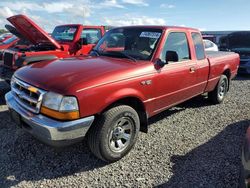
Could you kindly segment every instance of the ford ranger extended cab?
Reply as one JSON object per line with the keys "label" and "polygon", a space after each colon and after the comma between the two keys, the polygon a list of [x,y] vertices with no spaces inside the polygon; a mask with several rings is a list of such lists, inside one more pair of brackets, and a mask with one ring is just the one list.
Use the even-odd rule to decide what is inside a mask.
{"label": "ford ranger extended cab", "polygon": [[236,76],[239,63],[239,55],[231,52],[214,52],[207,55],[204,50],[204,46],[200,32],[195,29],[178,27],[158,26],[131,26],[116,28],[108,31],[91,52],[90,56],[51,60],[26,66],[16,71],[11,80],[11,91],[5,95],[6,102],[10,110],[11,117],[19,126],[47,144],[55,146],[64,146],[81,140],[86,136],[91,151],[102,160],[110,162],[117,161],[129,152],[136,142],[139,131],[148,132],[148,118],[153,116],[171,107],[198,95],[208,92],[208,97],[215,103],[221,103],[229,90],[230,80]]}
{"label": "ford ranger extended cab", "polygon": [[30,41],[33,45],[28,47],[24,49],[20,49],[12,48],[4,51],[3,56],[3,63],[1,69],[2,69],[1,78],[6,80],[6,81],[10,80],[12,75],[15,70],[25,65],[37,62],[44,60],[49,60],[59,58],[63,58],[78,55],[85,55],[89,53],[93,47],[103,35],[105,32],[104,26],[84,26],[80,24],[76,24],[64,25],[56,26],[51,36],[47,33],[30,19],[24,15],[17,15],[7,18],[7,19],[16,29],[22,36]]}

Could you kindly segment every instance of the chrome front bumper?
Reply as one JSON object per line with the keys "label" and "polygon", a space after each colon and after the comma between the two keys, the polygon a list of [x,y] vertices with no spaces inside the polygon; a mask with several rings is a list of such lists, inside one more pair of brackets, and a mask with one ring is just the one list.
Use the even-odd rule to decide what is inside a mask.
{"label": "chrome front bumper", "polygon": [[[35,114],[25,109],[18,104],[15,99],[11,91],[5,95],[6,103],[11,112],[13,112],[18,115],[20,120],[19,126],[27,131],[36,137],[43,142],[50,145],[55,146],[65,146],[74,143],[83,139],[94,120],[94,116],[92,116],[72,121],[58,121],[47,117],[40,114]],[[13,117],[13,113],[11,113],[13,119],[17,119]]]}

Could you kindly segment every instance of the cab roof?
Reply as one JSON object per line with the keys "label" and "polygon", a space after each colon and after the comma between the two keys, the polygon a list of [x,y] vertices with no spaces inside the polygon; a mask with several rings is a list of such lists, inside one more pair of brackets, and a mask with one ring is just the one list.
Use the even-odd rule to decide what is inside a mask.
{"label": "cab roof", "polygon": [[174,30],[174,29],[178,30],[176,29],[181,30],[188,30],[197,32],[201,32],[199,30],[194,28],[188,27],[173,26],[169,26],[153,25],[133,25],[135,26],[130,26],[116,27],[117,28],[145,28],[160,29],[165,30],[170,29]]}

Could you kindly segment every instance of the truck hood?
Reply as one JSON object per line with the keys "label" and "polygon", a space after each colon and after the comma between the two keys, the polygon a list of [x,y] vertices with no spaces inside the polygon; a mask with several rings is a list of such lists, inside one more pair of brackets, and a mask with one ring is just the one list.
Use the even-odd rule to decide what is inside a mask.
{"label": "truck hood", "polygon": [[52,45],[56,48],[58,49],[61,47],[53,38],[49,36],[47,32],[46,32],[30,19],[27,16],[23,15],[17,15],[7,18],[8,21],[13,25],[14,25],[18,32],[32,43],[36,45],[37,44],[48,44]]}
{"label": "truck hood", "polygon": [[135,76],[136,75],[138,76],[143,69],[140,65],[146,65],[142,62],[134,62],[130,60],[126,59],[121,59],[106,57],[79,57],[77,58],[70,58],[58,60],[42,62],[33,64],[22,68],[15,72],[15,76],[20,79],[32,85],[45,90],[56,92],[63,94],[71,94],[81,90],[83,90],[103,84],[113,82]]}

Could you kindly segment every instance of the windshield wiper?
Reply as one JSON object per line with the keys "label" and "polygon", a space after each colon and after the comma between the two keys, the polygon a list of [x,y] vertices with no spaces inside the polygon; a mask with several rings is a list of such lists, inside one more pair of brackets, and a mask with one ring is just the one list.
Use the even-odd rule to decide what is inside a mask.
{"label": "windshield wiper", "polygon": [[120,51],[108,51],[105,53],[111,54],[118,55],[129,59],[135,62],[137,62],[137,60],[133,57]]}

